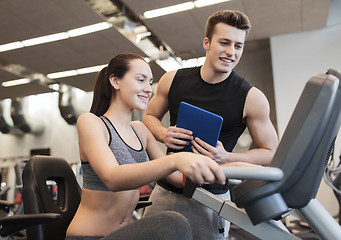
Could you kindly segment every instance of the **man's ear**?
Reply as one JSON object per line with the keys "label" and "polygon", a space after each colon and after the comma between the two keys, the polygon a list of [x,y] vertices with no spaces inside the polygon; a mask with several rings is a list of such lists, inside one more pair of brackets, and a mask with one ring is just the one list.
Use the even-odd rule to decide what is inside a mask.
{"label": "man's ear", "polygon": [[208,38],[206,36],[203,41],[203,46],[206,51],[209,49],[210,42]]}
{"label": "man's ear", "polygon": [[109,80],[114,89],[117,90],[120,88],[119,85],[119,79],[112,74],[112,75],[109,76]]}

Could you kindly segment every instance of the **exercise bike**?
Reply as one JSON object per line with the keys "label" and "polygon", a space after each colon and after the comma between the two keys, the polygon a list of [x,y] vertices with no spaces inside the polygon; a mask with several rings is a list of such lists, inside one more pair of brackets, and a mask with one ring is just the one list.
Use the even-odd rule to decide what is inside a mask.
{"label": "exercise bike", "polygon": [[304,219],[321,239],[333,240],[341,239],[341,227],[336,221],[315,198],[327,163],[330,157],[341,122],[341,96],[339,80],[341,76],[340,72],[330,69],[327,73],[314,76],[307,82],[284,133],[273,159],[269,167],[222,167],[227,178],[241,180],[238,184],[231,189],[231,195],[232,201],[225,201],[187,179],[184,191],[184,195],[198,201],[215,211],[222,217],[260,239],[301,239],[291,233],[280,220],[295,212]]}

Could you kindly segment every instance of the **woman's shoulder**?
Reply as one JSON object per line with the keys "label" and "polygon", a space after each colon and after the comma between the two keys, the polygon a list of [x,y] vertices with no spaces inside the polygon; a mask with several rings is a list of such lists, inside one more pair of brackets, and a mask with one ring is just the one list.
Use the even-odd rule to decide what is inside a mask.
{"label": "woman's shoulder", "polygon": [[83,114],[82,112],[78,118],[77,122],[82,121],[86,121],[90,120],[91,121],[95,121],[100,120],[100,118],[94,114],[90,112],[84,112]]}
{"label": "woman's shoulder", "polygon": [[135,120],[136,121],[131,121],[131,126],[140,133],[140,132],[142,133],[148,130],[147,128],[141,121]]}
{"label": "woman's shoulder", "polygon": [[83,112],[78,118],[77,122],[77,126],[78,128],[81,127],[81,128],[84,127],[89,128],[91,126],[99,126],[103,125],[103,123],[101,119],[97,116],[95,114],[88,112]]}
{"label": "woman's shoulder", "polygon": [[154,137],[150,131],[143,123],[144,122],[138,121],[133,121],[132,120],[131,125],[135,130],[138,134],[142,140],[147,150],[149,143],[152,143],[156,141]]}
{"label": "woman's shoulder", "polygon": [[147,139],[151,134],[150,130],[145,126],[143,122],[139,121],[132,121],[131,124],[132,127],[136,130],[140,137],[145,138]]}
{"label": "woman's shoulder", "polygon": [[101,118],[91,113],[87,112],[86,113],[82,113],[79,117],[77,121],[77,131],[80,139],[93,139],[91,140],[98,139],[96,140],[101,139],[104,137],[105,139],[109,139],[109,136],[108,131],[105,125],[101,119]]}

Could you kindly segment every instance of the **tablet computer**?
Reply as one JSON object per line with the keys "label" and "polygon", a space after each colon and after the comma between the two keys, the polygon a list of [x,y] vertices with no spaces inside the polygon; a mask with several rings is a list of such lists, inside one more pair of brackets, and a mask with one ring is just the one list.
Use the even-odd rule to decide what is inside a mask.
{"label": "tablet computer", "polygon": [[[212,146],[216,147],[217,143],[220,133],[223,121],[222,117],[218,115],[208,111],[185,102],[181,102],[179,108],[176,126],[182,128],[193,131],[193,138],[198,137],[204,141]],[[182,151],[192,152],[191,148],[192,144],[188,144]]]}

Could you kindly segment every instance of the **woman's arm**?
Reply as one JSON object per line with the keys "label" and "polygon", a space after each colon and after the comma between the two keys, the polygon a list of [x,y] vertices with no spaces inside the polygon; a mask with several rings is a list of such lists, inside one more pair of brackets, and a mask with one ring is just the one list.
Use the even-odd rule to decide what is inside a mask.
{"label": "woman's arm", "polygon": [[[219,182],[223,184],[226,180],[223,172],[218,165],[211,159],[205,156],[198,155],[191,153],[179,153],[161,157],[149,162],[135,164],[119,165],[114,155],[109,148],[106,133],[106,128],[103,122],[96,116],[90,113],[85,113],[80,116],[77,123],[81,159],[89,162],[94,170],[104,183],[113,191],[120,191],[134,189],[152,182],[163,178],[177,170],[179,170],[187,176],[193,181],[201,184],[205,182]],[[151,151],[152,158],[160,153],[150,150],[154,146],[148,141],[153,141],[148,138],[149,132],[141,131],[139,127],[139,133],[144,139],[147,135],[147,141],[146,148],[148,153]]]}

